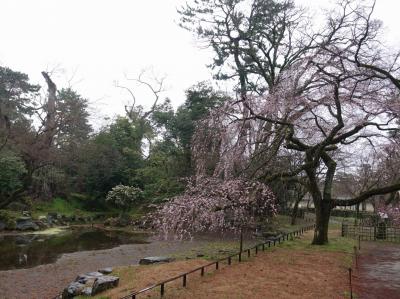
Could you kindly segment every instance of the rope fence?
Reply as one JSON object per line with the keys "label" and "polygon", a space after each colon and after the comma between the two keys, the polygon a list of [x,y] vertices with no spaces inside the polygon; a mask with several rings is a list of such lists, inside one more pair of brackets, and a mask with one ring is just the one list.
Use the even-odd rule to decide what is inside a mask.
{"label": "rope fence", "polygon": [[146,293],[152,290],[159,288],[160,297],[164,297],[165,293],[166,284],[176,280],[180,280],[183,287],[187,286],[188,275],[199,271],[201,276],[204,276],[206,269],[212,268],[218,270],[221,263],[226,262],[229,267],[234,260],[241,262],[244,254],[249,258],[253,252],[256,256],[259,251],[264,251],[267,249],[290,239],[293,240],[294,238],[302,235],[306,232],[315,228],[315,223],[301,228],[298,230],[284,234],[272,240],[272,239],[262,243],[259,243],[253,246],[226,257],[217,260],[179,275],[157,283],[123,297],[120,299],[137,299],[140,294]]}
{"label": "rope fence", "polygon": [[[215,271],[219,269],[221,263],[226,262],[228,266],[232,265],[232,264],[236,257],[239,263],[242,261],[243,255],[247,255],[247,257],[250,257],[253,251],[256,256],[259,251],[264,251],[269,248],[281,243],[290,238],[292,240],[296,237],[303,235],[306,232],[315,228],[315,224],[310,224],[312,225],[307,225],[295,231],[284,234],[276,238],[268,240],[265,242],[257,244],[249,248],[242,250],[237,253],[231,255],[217,260],[174,277],[168,279],[132,293],[119,299],[137,299],[137,296],[155,289],[159,287],[160,296],[163,297],[165,293],[165,288],[166,284],[180,279],[182,280],[182,286],[185,287],[187,286],[188,275],[192,274],[199,271],[201,276],[204,276],[206,268],[215,267]],[[315,221],[315,219],[306,217],[302,221],[310,223]],[[60,294],[55,295],[52,299],[62,299],[62,293],[58,293]]]}

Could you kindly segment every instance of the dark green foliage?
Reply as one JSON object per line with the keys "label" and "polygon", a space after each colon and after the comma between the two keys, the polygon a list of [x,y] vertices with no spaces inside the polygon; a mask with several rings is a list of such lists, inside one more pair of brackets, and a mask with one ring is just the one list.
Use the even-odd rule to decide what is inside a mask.
{"label": "dark green foliage", "polygon": [[80,148],[78,176],[73,190],[92,195],[103,206],[106,194],[115,186],[121,184],[137,187],[143,190],[144,202],[157,202],[180,193],[184,188],[183,178],[192,175],[191,154],[191,139],[195,129],[196,122],[207,115],[211,109],[221,104],[227,97],[223,94],[215,91],[206,83],[202,82],[189,89],[186,93],[186,101],[175,112],[168,99],[155,107],[150,119],[140,119],[141,112],[125,117],[119,117],[109,126],[103,129],[92,137]]}
{"label": "dark green foliage", "polygon": [[29,79],[26,74],[14,71],[6,67],[0,67],[0,125],[10,125],[11,122],[16,120],[23,114],[32,114],[32,107],[29,105],[37,94],[41,86],[30,84]]}
{"label": "dark green foliage", "polygon": [[22,181],[22,176],[26,173],[26,169],[24,164],[22,160],[17,156],[13,153],[9,152],[4,152],[0,154],[0,170],[1,168],[0,177],[0,186],[1,194],[5,194],[14,192],[23,186]]}
{"label": "dark green foliage", "polygon": [[80,96],[79,94],[70,88],[65,89],[61,89],[58,94],[58,98],[57,109],[59,113],[59,132],[57,136],[57,143],[58,145],[68,149],[78,145],[86,140],[92,131],[92,128],[88,120],[89,114],[87,110],[88,106],[88,101]]}
{"label": "dark green foliage", "polygon": [[23,177],[27,171],[24,163],[21,158],[17,156],[11,152],[4,152],[0,152],[0,208],[4,208],[8,204],[10,203],[14,196],[23,186]]}
{"label": "dark green foliage", "polygon": [[228,96],[220,92],[216,92],[210,85],[205,82],[201,82],[186,91],[186,100],[184,104],[178,108],[176,115],[175,129],[180,139],[181,143],[184,148],[190,148],[192,135],[194,134],[195,122],[207,116],[210,110],[222,104]]}
{"label": "dark green foliage", "polygon": [[82,151],[82,155],[80,159],[79,176],[78,182],[83,191],[96,197],[105,197],[105,195],[111,188],[120,183],[127,183],[128,178],[126,174],[127,171],[126,166],[127,158],[123,155],[124,149],[120,148],[118,143],[108,130],[104,130],[98,134],[86,144]]}
{"label": "dark green foliage", "polygon": [[191,155],[192,137],[194,133],[197,121],[207,116],[210,110],[222,104],[227,99],[227,95],[216,91],[206,82],[200,82],[187,90],[185,103],[178,108],[175,114],[171,113],[171,110],[168,111],[169,118],[164,117],[164,122],[163,124],[167,133],[165,139],[174,141],[180,153],[178,154],[176,149],[172,156],[178,156],[182,159],[181,163],[185,163],[182,165],[180,176],[188,176],[193,174]]}
{"label": "dark green foliage", "polygon": [[[194,133],[197,121],[207,116],[210,110],[220,105],[226,99],[226,95],[216,91],[207,83],[201,82],[187,90],[185,102],[177,110],[173,109],[170,100],[157,101],[149,111],[138,105],[128,108],[126,117],[118,117],[109,125],[94,133],[89,123],[88,100],[70,88],[58,89],[55,108],[56,131],[50,145],[43,142],[46,132],[41,125],[48,115],[45,108],[39,107],[36,98],[40,87],[29,83],[28,75],[0,67],[0,154],[0,164],[2,171],[0,175],[0,189],[1,199],[5,202],[19,201],[28,195],[35,201],[58,197],[75,202],[80,202],[85,209],[92,210],[108,209],[105,200],[108,192],[118,185],[131,186],[142,190],[142,200],[134,205],[151,202],[158,202],[183,192],[184,186],[184,178],[193,174],[191,155],[192,137]],[[16,191],[20,192],[14,198],[9,197]]]}
{"label": "dark green foliage", "polygon": [[182,150],[169,140],[158,143],[153,147],[144,167],[137,170],[137,181],[139,181],[144,191],[144,197],[149,200],[154,201],[158,201],[175,195],[179,193],[183,190],[183,185],[179,178],[185,175],[186,171],[185,167],[187,166]]}
{"label": "dark green foliage", "polygon": [[216,71],[215,78],[219,80],[231,79],[235,77],[240,77],[240,88],[261,93],[273,87],[280,78],[279,74],[299,59],[313,42],[311,37],[293,34],[294,30],[305,30],[307,26],[307,21],[300,9],[295,8],[293,0],[253,0],[249,1],[241,0],[222,1],[216,0],[195,0],[186,2],[178,11],[181,17],[180,26],[192,32],[201,40],[213,49],[214,55],[213,63],[209,66]]}

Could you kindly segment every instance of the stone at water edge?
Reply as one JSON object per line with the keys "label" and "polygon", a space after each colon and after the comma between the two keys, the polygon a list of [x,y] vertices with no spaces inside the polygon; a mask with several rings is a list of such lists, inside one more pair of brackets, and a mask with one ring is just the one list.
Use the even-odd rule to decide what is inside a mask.
{"label": "stone at water edge", "polygon": [[45,229],[49,228],[49,224],[48,226],[47,222],[43,222],[38,220],[33,222],[41,229]]}
{"label": "stone at water edge", "polygon": [[72,282],[65,288],[62,294],[62,299],[68,299],[81,295],[85,287],[85,285],[81,283],[77,282]]}
{"label": "stone at water edge", "polygon": [[[78,275],[74,282],[70,283],[64,290],[62,294],[62,299],[67,299],[72,298],[79,295],[91,296],[108,289],[118,286],[119,282],[119,277],[108,275],[104,275],[99,272],[88,272],[90,273],[82,274]],[[112,270],[112,268],[105,268],[104,270]]]}
{"label": "stone at water edge", "polygon": [[107,275],[103,275],[105,276],[98,277],[95,281],[92,288],[92,293],[90,294],[94,295],[108,289],[113,288],[118,286],[119,282],[119,277]]}
{"label": "stone at water edge", "polygon": [[42,221],[47,221],[47,217],[43,215],[39,215],[41,216],[38,216],[38,220],[44,222]]}
{"label": "stone at water edge", "polygon": [[97,271],[103,274],[108,274],[112,273],[113,269],[114,268],[109,267],[103,268]]}
{"label": "stone at water edge", "polygon": [[16,223],[16,227],[14,227],[18,230],[39,230],[39,226],[33,222],[31,217],[26,217],[25,216],[17,218]]}
{"label": "stone at water edge", "polygon": [[58,213],[54,212],[48,212],[48,217],[50,217],[56,219],[57,219],[58,215]]}
{"label": "stone at water edge", "polygon": [[77,282],[85,284],[91,280],[93,283],[96,278],[103,276],[103,274],[99,272],[88,272],[90,273],[82,274],[78,275],[76,279],[75,278],[75,282]]}
{"label": "stone at water edge", "polygon": [[174,259],[173,258],[158,256],[154,257],[148,257],[142,258],[139,262],[139,264],[144,265],[152,264],[157,263],[166,263],[174,261]]}
{"label": "stone at water edge", "polygon": [[22,216],[31,217],[31,213],[28,211],[22,211]]}
{"label": "stone at water edge", "polygon": [[4,222],[0,221],[0,231],[5,229],[6,228],[6,224]]}
{"label": "stone at water edge", "polygon": [[47,222],[51,225],[59,223],[58,222],[57,217],[58,219],[58,213],[54,212],[49,212],[46,217],[47,218]]}

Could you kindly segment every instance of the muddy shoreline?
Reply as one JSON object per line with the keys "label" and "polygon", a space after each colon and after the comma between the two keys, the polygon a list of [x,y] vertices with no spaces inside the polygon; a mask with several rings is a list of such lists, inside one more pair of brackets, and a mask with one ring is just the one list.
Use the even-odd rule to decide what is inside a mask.
{"label": "muddy shoreline", "polygon": [[149,237],[150,244],[136,244],[122,245],[111,249],[88,251],[82,251],[73,253],[63,254],[55,263],[42,265],[33,268],[12,270],[0,271],[0,299],[29,298],[42,299],[51,298],[58,294],[62,289],[80,273],[94,271],[106,267],[112,267],[132,265],[136,265],[140,259],[146,256],[169,255],[191,250],[208,242],[200,240],[192,241],[161,241],[154,237]]}

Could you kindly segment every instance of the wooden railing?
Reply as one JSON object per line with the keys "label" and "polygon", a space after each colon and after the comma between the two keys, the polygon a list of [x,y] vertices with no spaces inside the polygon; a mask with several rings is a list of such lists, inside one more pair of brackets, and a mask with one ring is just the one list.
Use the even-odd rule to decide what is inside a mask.
{"label": "wooden railing", "polygon": [[234,260],[241,262],[244,255],[250,258],[252,251],[256,256],[259,251],[264,251],[267,249],[287,240],[292,239],[297,236],[301,236],[307,231],[311,230],[315,228],[315,223],[301,228],[298,230],[284,234],[279,237],[257,244],[251,247],[234,254],[217,260],[174,277],[165,280],[152,285],[148,287],[132,293],[128,295],[121,298],[122,299],[137,299],[138,295],[146,293],[155,289],[159,288],[159,292],[161,297],[163,297],[165,293],[166,284],[174,281],[181,280],[182,286],[186,288],[187,284],[188,276],[196,272],[200,272],[200,276],[204,276],[206,269],[210,269],[211,267],[216,270],[218,270],[221,263],[225,262],[230,266]]}

